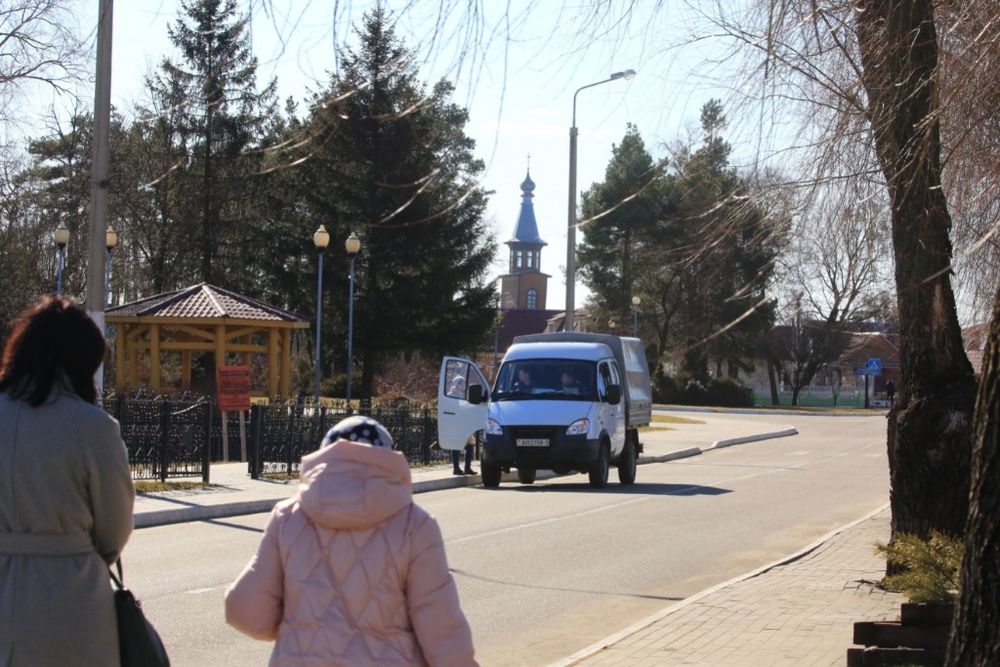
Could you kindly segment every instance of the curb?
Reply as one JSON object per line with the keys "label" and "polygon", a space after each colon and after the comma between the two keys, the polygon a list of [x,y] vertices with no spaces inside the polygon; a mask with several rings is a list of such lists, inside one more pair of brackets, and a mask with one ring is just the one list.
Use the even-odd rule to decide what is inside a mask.
{"label": "curb", "polygon": [[778,560],[701,591],[640,620],[625,628],[594,643],[563,659],[548,665],[548,667],[571,667],[592,656],[604,649],[650,626],[668,616],[716,592],[738,583],[761,575],[777,567],[783,566],[800,559],[818,548],[834,537],[876,516],[890,507],[890,503],[886,503],[867,514],[833,530],[799,550],[783,557]]}
{"label": "curb", "polygon": [[798,433],[797,429],[792,426],[787,426],[780,431],[766,433],[749,436],[745,436],[715,441],[710,444],[704,451],[715,449],[723,448],[740,444],[755,442],[764,440],[797,435]]}
{"label": "curb", "polygon": [[[776,409],[752,408],[733,408],[702,406],[690,406],[659,404],[652,407],[653,411],[670,412],[683,412],[721,414],[733,414],[818,417],[846,417],[850,418],[880,416],[884,416],[888,412],[887,408],[853,408],[856,412],[849,413],[845,412],[838,412],[824,413],[817,410],[805,410],[799,411]],[[841,408],[829,408],[833,411]]]}
{"label": "curb", "polygon": [[[139,529],[181,523],[269,512],[285,497],[264,499],[178,509],[152,511],[134,515],[134,528]],[[707,451],[739,444],[795,435],[798,431],[790,426],[779,431],[716,441],[706,448],[693,447],[655,456],[639,456],[638,465],[666,462],[699,455]],[[413,483],[413,494],[480,485],[482,476],[476,475],[446,477]],[[536,480],[541,481],[560,476],[551,471],[544,470],[537,473]],[[517,482],[517,473],[505,473],[502,479],[506,482]]]}

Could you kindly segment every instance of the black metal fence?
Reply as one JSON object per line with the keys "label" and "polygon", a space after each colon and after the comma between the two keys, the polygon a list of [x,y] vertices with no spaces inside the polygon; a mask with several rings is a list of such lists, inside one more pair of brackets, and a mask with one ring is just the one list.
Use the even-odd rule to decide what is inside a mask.
{"label": "black metal fence", "polygon": [[[351,414],[346,405],[318,406],[303,402],[253,406],[250,419],[252,424],[249,467],[250,476],[257,478],[263,474],[296,474],[302,456],[317,449],[328,429]],[[449,452],[436,449],[437,429],[436,415],[431,409],[407,404],[373,405],[363,401],[357,414],[369,416],[378,421],[389,431],[395,441],[396,449],[402,452],[410,463],[426,465],[449,461]]]}
{"label": "black metal fence", "polygon": [[122,437],[126,445],[133,478],[166,480],[172,477],[201,476],[206,483],[209,479],[210,442],[216,408],[212,402],[202,399],[173,399],[116,396],[105,398],[104,407],[120,424]]}
{"label": "black metal fence", "polygon": [[[134,479],[166,479],[178,477],[201,477],[204,482],[209,482],[211,461],[242,460],[238,413],[230,413],[223,419],[214,400],[189,396],[171,398],[138,394],[134,396],[106,396],[104,408],[119,421]],[[248,471],[254,479],[263,474],[297,474],[301,456],[317,449],[328,429],[350,414],[346,403],[318,406],[304,400],[254,405],[245,421]],[[434,409],[405,403],[376,405],[363,401],[356,413],[374,418],[385,426],[412,466],[448,462],[450,453],[436,448],[437,423]],[[228,458],[223,453],[223,428],[228,439]]]}

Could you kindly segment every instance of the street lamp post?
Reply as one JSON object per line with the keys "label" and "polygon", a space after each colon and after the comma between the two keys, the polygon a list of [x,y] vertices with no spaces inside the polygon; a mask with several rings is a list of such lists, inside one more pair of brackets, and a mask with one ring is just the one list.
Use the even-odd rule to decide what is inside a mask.
{"label": "street lamp post", "polygon": [[314,400],[317,410],[319,402],[321,379],[321,315],[322,293],[323,262],[324,252],[329,243],[330,236],[324,226],[320,225],[312,237],[318,254],[317,294],[316,305],[316,333],[314,367]]}
{"label": "street lamp post", "polygon": [[54,240],[57,246],[57,277],[56,296],[62,296],[62,281],[64,264],[65,250],[69,240],[70,235],[69,231],[64,222],[61,221],[54,234]]}
{"label": "street lamp post", "polygon": [[575,326],[575,282],[576,264],[575,251],[576,205],[577,140],[578,131],[576,125],[576,102],[578,93],[585,89],[619,79],[631,80],[635,75],[635,70],[627,69],[622,71],[613,73],[606,79],[583,86],[576,90],[573,97],[572,118],[572,125],[570,129],[568,220],[567,247],[566,310],[564,325],[564,331],[572,331]]}
{"label": "street lamp post", "polygon": [[113,228],[108,226],[105,234],[106,246],[105,275],[105,302],[106,306],[111,306],[110,289],[111,261],[112,252],[118,243],[118,238],[117,234]]}
{"label": "street lamp post", "polygon": [[355,270],[355,259],[360,249],[360,240],[353,230],[345,242],[345,249],[350,259],[349,270],[349,298],[348,321],[348,343],[347,364],[346,397],[349,411],[351,411],[351,398],[353,366],[353,305]]}
{"label": "street lamp post", "polygon": [[631,302],[632,300],[633,312],[633,337],[638,337],[638,317],[639,307],[641,303],[641,299],[637,296],[633,296]]}

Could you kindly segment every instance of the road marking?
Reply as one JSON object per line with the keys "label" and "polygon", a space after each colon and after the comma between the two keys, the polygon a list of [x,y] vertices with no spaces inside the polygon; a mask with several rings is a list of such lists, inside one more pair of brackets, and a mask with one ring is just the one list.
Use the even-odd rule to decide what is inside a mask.
{"label": "road marking", "polygon": [[213,586],[215,587],[210,587],[194,589],[187,591],[187,593],[192,594],[200,594],[204,593],[211,592],[225,588],[225,586]]}
{"label": "road marking", "polygon": [[793,452],[792,452],[788,455],[793,456],[803,456],[807,455],[811,453],[809,450],[801,450]]}
{"label": "road marking", "polygon": [[[618,503],[568,515],[550,518],[486,532],[480,534],[458,538],[445,542],[446,546],[465,542],[523,529],[589,515],[598,513],[643,501],[648,500],[654,496],[642,496]],[[688,488],[696,488],[702,485],[696,485]]]}
{"label": "road marking", "polygon": [[[445,546],[453,545],[516,531],[568,520],[616,509],[620,507],[671,495],[680,495],[695,489],[749,479],[756,477],[789,470],[803,471],[804,468],[781,467],[759,471],[740,476],[732,477],[688,486],[663,494],[647,495],[621,502],[584,511],[526,523],[446,541]],[[870,446],[864,445],[809,462],[813,464],[817,464],[843,457]]]}

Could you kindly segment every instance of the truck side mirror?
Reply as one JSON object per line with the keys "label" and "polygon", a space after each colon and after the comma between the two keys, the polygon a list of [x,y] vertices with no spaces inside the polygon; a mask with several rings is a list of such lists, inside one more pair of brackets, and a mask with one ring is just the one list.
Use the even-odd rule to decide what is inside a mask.
{"label": "truck side mirror", "polygon": [[621,385],[611,385],[607,387],[605,394],[605,401],[612,405],[618,405],[621,400]]}
{"label": "truck side mirror", "polygon": [[482,384],[470,384],[468,391],[468,402],[474,405],[479,405],[484,401],[485,397]]}

